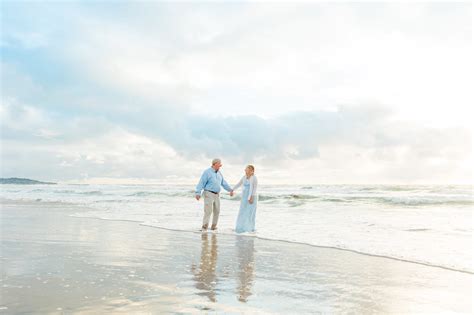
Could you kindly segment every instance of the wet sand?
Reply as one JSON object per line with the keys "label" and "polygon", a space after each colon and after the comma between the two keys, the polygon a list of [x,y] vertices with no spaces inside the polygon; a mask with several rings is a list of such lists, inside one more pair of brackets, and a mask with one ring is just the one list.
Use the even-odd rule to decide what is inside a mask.
{"label": "wet sand", "polygon": [[1,201],[1,276],[0,313],[197,313],[277,313],[286,314],[319,313],[472,313],[472,297],[473,275],[439,268],[338,250],[284,242],[263,240],[245,236],[172,231],[139,225],[135,222],[113,221],[72,217],[68,215],[82,210],[78,206],[56,203],[25,203]]}

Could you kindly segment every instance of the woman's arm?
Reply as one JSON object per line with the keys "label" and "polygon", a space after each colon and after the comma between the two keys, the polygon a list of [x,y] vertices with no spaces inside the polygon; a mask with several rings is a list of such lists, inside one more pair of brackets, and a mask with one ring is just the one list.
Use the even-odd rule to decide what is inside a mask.
{"label": "woman's arm", "polygon": [[248,198],[249,202],[250,200],[252,201],[251,203],[255,200],[255,196],[256,196],[258,182],[256,177],[253,175],[250,180],[249,194]]}
{"label": "woman's arm", "polygon": [[240,187],[243,183],[243,181],[245,177],[244,175],[240,180],[232,189],[234,191]]}

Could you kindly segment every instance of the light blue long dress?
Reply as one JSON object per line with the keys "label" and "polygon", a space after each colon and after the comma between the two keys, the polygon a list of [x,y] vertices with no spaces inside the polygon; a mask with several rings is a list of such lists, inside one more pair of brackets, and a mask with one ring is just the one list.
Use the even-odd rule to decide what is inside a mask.
{"label": "light blue long dress", "polygon": [[[253,174],[248,180],[245,175],[234,188],[234,190],[243,185],[243,190],[241,198],[240,208],[237,219],[236,224],[235,231],[238,233],[251,232],[255,232],[255,224],[256,212],[258,200],[258,195],[256,194],[257,188],[257,178]],[[252,194],[254,199],[252,204],[249,203],[249,199]]]}

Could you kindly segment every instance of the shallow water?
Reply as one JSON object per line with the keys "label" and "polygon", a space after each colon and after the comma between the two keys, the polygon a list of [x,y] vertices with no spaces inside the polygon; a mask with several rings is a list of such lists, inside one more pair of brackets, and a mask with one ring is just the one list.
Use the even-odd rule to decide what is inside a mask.
{"label": "shallow water", "polygon": [[[465,271],[473,273],[473,254],[471,249],[473,232],[473,198],[471,186],[465,186],[339,185],[287,186],[262,186],[259,191],[259,203],[257,213],[257,231],[255,237],[347,249],[368,254],[384,256]],[[72,215],[118,220],[132,220],[146,225],[178,230],[194,231],[199,228],[202,218],[202,202],[197,202],[193,197],[193,186],[185,185],[174,186],[154,185],[62,185],[2,185],[2,197],[15,200],[60,201],[83,205],[94,209]],[[219,225],[220,233],[232,234],[239,206],[239,196],[231,199],[225,192],[222,196],[222,207]]]}
{"label": "shallow water", "polygon": [[164,313],[201,313],[205,311],[230,314],[239,313],[299,313],[423,313],[472,312],[472,275],[464,273],[343,251],[277,241],[268,241],[252,237],[207,233],[180,232],[141,226],[133,222],[114,221],[70,217],[67,213],[87,211],[72,205],[40,203],[33,204],[3,203],[1,209],[1,274],[2,296],[0,310],[10,313],[134,313],[141,312]]}

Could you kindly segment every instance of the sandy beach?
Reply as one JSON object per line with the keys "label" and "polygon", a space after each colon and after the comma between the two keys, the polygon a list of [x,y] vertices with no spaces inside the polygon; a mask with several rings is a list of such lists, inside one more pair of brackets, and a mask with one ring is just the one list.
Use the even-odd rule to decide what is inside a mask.
{"label": "sandy beach", "polygon": [[472,313],[472,274],[339,250],[242,236],[207,233],[180,232],[145,226],[133,222],[71,217],[71,213],[86,210],[72,204],[61,203],[1,201],[1,289],[0,312],[5,313],[180,313],[278,313],[282,314],[321,313]]}

